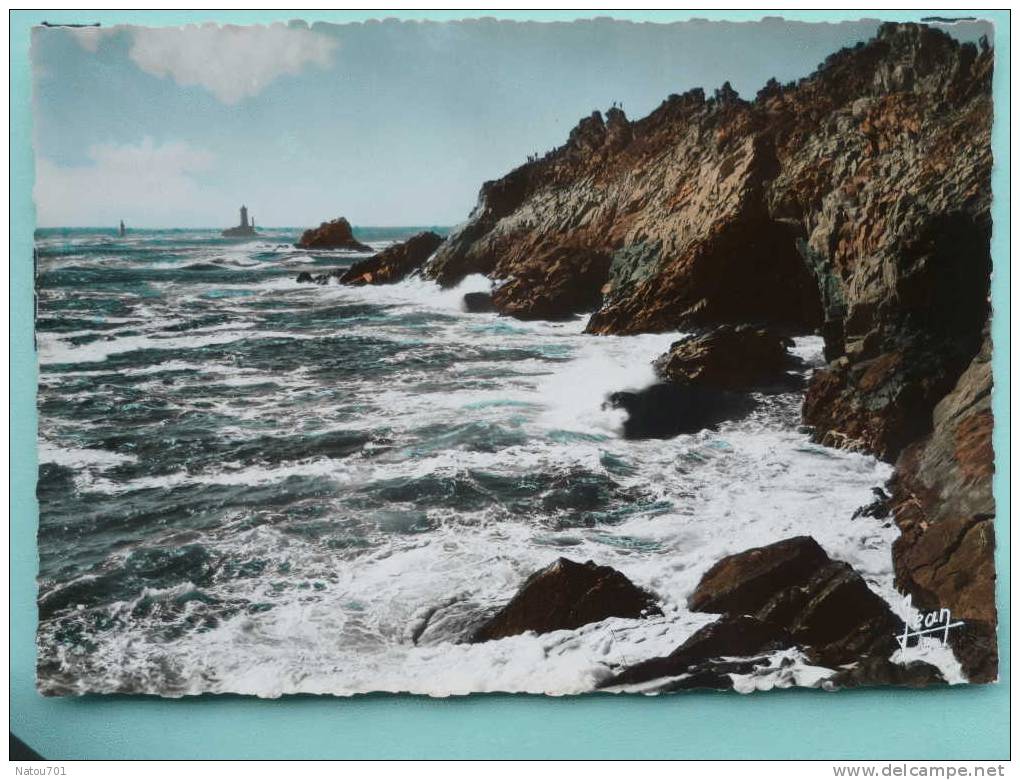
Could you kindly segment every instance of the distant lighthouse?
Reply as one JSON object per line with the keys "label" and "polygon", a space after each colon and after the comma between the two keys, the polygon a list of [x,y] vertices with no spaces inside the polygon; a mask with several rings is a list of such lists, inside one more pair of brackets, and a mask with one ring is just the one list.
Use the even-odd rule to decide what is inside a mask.
{"label": "distant lighthouse", "polygon": [[256,234],[253,218],[250,223],[246,205],[240,206],[240,221],[238,226],[221,231],[224,237],[249,237],[258,235]]}

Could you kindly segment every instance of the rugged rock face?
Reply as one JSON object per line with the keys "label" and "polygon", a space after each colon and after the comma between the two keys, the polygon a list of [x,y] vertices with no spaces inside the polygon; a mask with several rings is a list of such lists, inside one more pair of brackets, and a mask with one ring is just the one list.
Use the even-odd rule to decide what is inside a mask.
{"label": "rugged rock face", "polygon": [[660,678],[687,675],[691,678],[678,687],[730,687],[728,674],[748,674],[764,654],[777,650],[798,647],[815,664],[834,669],[854,663],[853,669],[833,676],[831,684],[849,686],[876,684],[916,684],[940,677],[925,665],[905,670],[887,660],[898,647],[895,635],[903,626],[883,600],[869,588],[857,572],[845,562],[833,561],[811,537],[796,537],[759,548],[754,548],[722,559],[707,572],[687,600],[691,610],[724,614],[723,618],[701,629],[669,655],[630,667],[604,683],[603,687],[640,683]]}
{"label": "rugged rock face", "polygon": [[[809,328],[825,323],[831,355],[878,356],[882,342],[937,324],[944,335],[981,319],[987,264],[991,52],[958,43],[940,31],[914,24],[885,24],[875,39],[831,56],[812,76],[785,87],[771,81],[752,102],[742,100],[726,85],[707,100],[702,90],[672,96],[646,118],[632,122],[617,108],[582,119],[563,146],[483,186],[472,217],[437,254],[427,273],[447,285],[477,271],[508,282],[507,313],[557,317],[576,309],[573,301],[560,303],[563,276],[584,280],[575,291],[588,305],[600,292],[604,300],[588,326],[595,333],[634,333],[707,323],[760,321]],[[961,311],[930,310],[949,293],[967,298]],[[959,335],[963,369],[976,347],[972,333]]]}
{"label": "rugged rock face", "polygon": [[476,631],[471,641],[478,642],[498,639],[530,631],[541,633],[564,629],[572,629],[611,617],[637,618],[653,614],[661,614],[653,595],[630,582],[625,576],[610,567],[598,566],[590,561],[582,564],[560,557],[554,563],[531,576],[508,604]]}
{"label": "rugged rock face", "polygon": [[422,266],[444,239],[434,232],[425,231],[415,235],[403,242],[397,243],[368,258],[354,263],[348,268],[337,269],[314,275],[308,272],[300,272],[295,280],[304,283],[328,284],[331,279],[336,279],[338,283],[356,286],[368,284],[389,284],[399,282]]}
{"label": "rugged rock face", "polygon": [[812,538],[801,536],[723,558],[706,573],[688,599],[688,606],[695,611],[716,612],[733,615],[750,614],[766,623],[783,627],[798,646],[810,648],[809,655],[823,666],[834,667],[874,655],[888,658],[897,647],[894,633],[903,626],[882,599],[870,589],[857,572],[846,563],[832,560]]}
{"label": "rugged rock face", "polygon": [[560,246],[553,245],[538,248],[535,254],[523,260],[515,269],[515,274],[493,292],[493,302],[499,312],[524,320],[557,320],[598,309],[602,296],[601,289],[608,273],[610,258],[607,253],[582,247]]}
{"label": "rugged rock face", "polygon": [[775,592],[756,614],[760,619],[784,625],[799,645],[810,648],[808,655],[818,664],[832,668],[875,656],[887,659],[898,647],[894,634],[902,628],[902,621],[898,620],[881,597],[874,593],[855,570],[845,562],[831,561],[821,567],[805,581]]}
{"label": "rugged rock face", "polygon": [[[624,334],[747,322],[822,330],[828,366],[813,373],[803,414],[820,442],[870,452],[898,465],[895,516],[904,534],[893,553],[899,584],[923,607],[948,607],[969,624],[957,636],[957,653],[975,681],[995,675],[990,410],[975,394],[991,382],[978,355],[989,316],[992,78],[993,53],[986,44],[962,44],[924,25],[888,23],[872,40],[833,54],[810,77],[784,86],[772,81],[749,103],[725,86],[708,99],[700,90],[672,96],[646,118],[632,122],[618,109],[582,119],[563,146],[484,186],[470,219],[436,255],[425,272],[446,285],[477,271],[499,281],[507,291],[495,305],[516,316],[564,316],[595,305],[588,332]],[[564,276],[584,279],[568,296]]]}
{"label": "rugged rock face", "polygon": [[[934,405],[948,393],[978,350],[988,313],[990,208],[991,52],[956,43],[941,33],[917,25],[885,26],[876,41],[858,51],[833,56],[826,76],[798,99],[802,107],[847,102],[810,138],[795,130],[781,136],[779,155],[787,160],[770,191],[770,208],[777,218],[799,225],[803,251],[819,278],[824,307],[828,356],[836,362],[814,376],[805,405],[805,421],[817,427],[818,437],[845,441],[893,461],[905,446],[930,432]],[[785,96],[770,98],[778,106]]]}
{"label": "rugged rock face", "polygon": [[318,228],[306,230],[296,245],[301,248],[312,249],[346,249],[354,251],[371,251],[371,248],[359,242],[354,238],[351,226],[346,218],[341,217],[329,222],[322,222]]}
{"label": "rugged rock face", "polygon": [[759,548],[755,548],[721,559],[708,570],[688,598],[688,607],[697,612],[752,614],[763,606],[772,594],[807,580],[812,574],[829,561],[829,557],[812,537],[798,536]]}
{"label": "rugged rock face", "polygon": [[351,285],[374,284],[389,284],[398,282],[420,267],[436,250],[443,243],[443,238],[434,232],[424,231],[413,236],[403,242],[390,246],[368,259],[356,262],[347,270],[339,274],[339,283]]}
{"label": "rugged rock face", "polygon": [[923,610],[950,609],[954,619],[966,621],[965,629],[949,634],[957,656],[972,681],[987,682],[997,678],[994,546],[993,522],[995,510],[992,488],[994,461],[992,441],[990,338],[986,335],[982,348],[952,390],[934,409],[932,434],[902,452],[892,486],[895,515],[902,534],[893,547],[898,585],[913,595],[914,605]]}
{"label": "rugged rock face", "polygon": [[[453,284],[466,274],[480,272],[507,283],[506,313],[561,317],[602,306],[588,325],[592,332],[631,333],[672,329],[683,323],[734,321],[775,321],[803,327],[820,323],[820,311],[813,281],[787,229],[770,219],[765,205],[763,184],[775,173],[775,157],[752,107],[727,93],[708,101],[699,89],[682,96],[673,96],[647,118],[631,123],[619,109],[611,109],[605,118],[597,112],[579,123],[564,146],[483,187],[471,219],[437,255],[427,272],[444,284]],[[584,280],[568,292],[563,278]]]}
{"label": "rugged rock face", "polygon": [[686,337],[672,344],[669,351],[656,360],[655,367],[659,376],[677,384],[727,390],[745,390],[757,387],[783,387],[797,382],[788,374],[802,363],[787,350],[793,342],[768,329],[747,325],[723,325],[711,330]]}

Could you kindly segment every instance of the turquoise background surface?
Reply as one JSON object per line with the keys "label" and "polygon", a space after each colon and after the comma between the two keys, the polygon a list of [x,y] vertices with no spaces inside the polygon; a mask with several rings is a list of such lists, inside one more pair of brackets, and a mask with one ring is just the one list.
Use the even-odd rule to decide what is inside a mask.
{"label": "turquoise background surface", "polygon": [[[11,729],[49,759],[186,758],[543,758],[1000,759],[1009,757],[1009,216],[1009,11],[933,11],[648,11],[468,12],[464,11],[336,12],[314,11],[15,11],[11,13],[11,304],[11,506],[10,531]],[[995,22],[995,71],[993,288],[994,388],[998,582],[1001,679],[999,684],[916,691],[887,689],[833,693],[800,689],[752,695],[702,693],[655,697],[596,695],[559,698],[516,695],[481,695],[443,699],[387,695],[340,698],[301,696],[264,700],[219,695],[170,700],[146,697],[42,698],[34,688],[37,550],[35,362],[32,328],[32,175],[29,29],[39,22],[166,25],[208,21],[248,23],[303,19],[341,22],[383,17],[441,20],[483,16],[516,19],[564,20],[602,15],[638,21],[675,21],[691,18],[751,20],[769,15],[811,21],[869,18],[916,21],[925,16],[979,16]]]}

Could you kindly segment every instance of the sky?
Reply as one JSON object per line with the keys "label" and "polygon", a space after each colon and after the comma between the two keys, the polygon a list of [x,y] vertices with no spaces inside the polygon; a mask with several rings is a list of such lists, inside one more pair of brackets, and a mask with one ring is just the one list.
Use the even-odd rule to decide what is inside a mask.
{"label": "sky", "polygon": [[[580,118],[619,102],[632,120],[646,115],[671,94],[702,86],[708,94],[727,80],[748,99],[772,76],[784,83],[810,74],[829,53],[873,36],[879,22],[811,23],[772,19],[750,23],[691,21],[658,25],[605,19],[550,23],[480,20],[457,22],[386,21],[365,23],[179,27],[35,28],[32,42],[37,224],[42,227],[111,226],[123,219],[131,227],[225,227],[237,222],[237,208],[244,202],[259,225],[302,227],[344,215],[355,225],[455,225],[465,220],[484,181],[502,176],[532,155],[561,145]],[[953,25],[953,35],[969,41],[992,32],[986,23]]]}

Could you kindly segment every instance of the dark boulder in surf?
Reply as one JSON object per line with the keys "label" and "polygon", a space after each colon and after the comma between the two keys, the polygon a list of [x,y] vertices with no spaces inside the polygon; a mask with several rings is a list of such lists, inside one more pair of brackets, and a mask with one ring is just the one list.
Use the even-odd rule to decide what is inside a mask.
{"label": "dark boulder in surf", "polygon": [[489,293],[481,292],[471,292],[465,294],[463,298],[462,305],[463,310],[470,313],[485,313],[497,311],[493,302],[492,297]]}
{"label": "dark boulder in surf", "polygon": [[727,390],[748,390],[758,388],[788,389],[802,384],[801,375],[790,372],[802,366],[802,362],[788,351],[793,341],[767,328],[748,325],[722,325],[710,330],[688,336],[673,343],[668,351],[655,361],[655,370],[661,378],[679,384]]}
{"label": "dark boulder in surf", "polygon": [[811,648],[810,657],[827,667],[847,663],[871,654],[884,654],[887,658],[896,648],[895,632],[903,626],[885,603],[849,564],[831,559],[812,537],[800,536],[728,556],[709,569],[688,598],[688,606],[694,611],[730,614],[752,614],[761,619],[784,627],[799,646]]}
{"label": "dark boulder in surf", "polygon": [[903,626],[886,604],[848,563],[832,560],[812,537],[800,536],[725,557],[708,570],[690,596],[687,603],[693,611],[723,613],[723,618],[699,630],[669,655],[644,661],[608,678],[600,687],[641,684],[662,678],[682,677],[660,690],[694,687],[730,687],[731,674],[747,674],[764,665],[764,656],[783,649],[798,648],[809,663],[840,671],[827,680],[829,687],[881,684],[888,680],[896,684],[919,684],[926,679],[935,679],[930,669],[901,668],[888,660],[899,646],[896,637]]}
{"label": "dark boulder in surf", "polygon": [[805,582],[774,593],[769,600],[756,614],[759,618],[780,624],[787,628],[796,644],[804,649],[813,663],[833,668],[874,656],[887,659],[898,649],[896,635],[904,627],[883,599],[871,590],[860,574],[845,562],[831,561],[821,567]]}
{"label": "dark boulder in surf", "polygon": [[331,279],[336,278],[337,272],[323,272],[314,275],[307,271],[299,273],[295,280],[299,283],[312,283],[320,285],[328,285]]}
{"label": "dark boulder in surf", "polygon": [[635,618],[661,614],[655,595],[635,585],[621,573],[610,567],[596,565],[592,560],[582,564],[560,557],[554,563],[530,576],[507,605],[475,631],[471,641],[480,642],[504,638],[532,631],[538,633],[572,629],[612,617]]}
{"label": "dark boulder in surf", "polygon": [[352,285],[379,284],[392,284],[400,281],[421,267],[442,243],[444,239],[436,233],[429,231],[423,231],[402,242],[394,244],[367,259],[356,262],[347,270],[335,272],[341,284]]}
{"label": "dark boulder in surf", "polygon": [[670,438],[679,434],[692,433],[714,427],[724,421],[743,417],[755,408],[755,402],[747,396],[695,386],[681,386],[671,383],[658,383],[638,391],[621,391],[611,394],[605,403],[605,407],[624,409],[628,415],[623,427],[625,438],[632,439]]}
{"label": "dark boulder in surf", "polygon": [[702,577],[695,589],[688,597],[687,602],[690,609],[697,612],[751,614],[761,608],[773,594],[791,586],[806,582],[813,573],[831,560],[825,552],[811,536],[798,536],[758,548],[754,548],[725,557],[714,564]]}
{"label": "dark boulder in surf", "polygon": [[688,599],[688,606],[696,611],[732,614],[753,614],[759,619],[784,627],[798,646],[808,648],[807,654],[815,662],[831,668],[873,655],[888,658],[897,648],[895,634],[903,626],[882,598],[876,594],[850,564],[831,559],[812,537],[800,536],[726,557],[713,566],[703,577]]}
{"label": "dark boulder in surf", "polygon": [[319,227],[306,230],[302,235],[296,246],[300,248],[311,249],[340,249],[363,252],[368,252],[372,251],[370,247],[356,240],[349,222],[346,218],[341,217],[331,221],[321,223]]}

